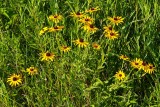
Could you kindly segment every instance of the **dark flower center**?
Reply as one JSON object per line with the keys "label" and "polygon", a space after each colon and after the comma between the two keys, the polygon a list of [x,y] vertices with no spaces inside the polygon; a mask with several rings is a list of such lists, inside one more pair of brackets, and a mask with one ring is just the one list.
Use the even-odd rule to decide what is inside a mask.
{"label": "dark flower center", "polygon": [[119,74],[119,77],[122,77],[122,74]]}
{"label": "dark flower center", "polygon": [[112,27],[109,27],[109,30],[112,30]]}
{"label": "dark flower center", "polygon": [[139,65],[139,63],[135,63],[135,65]]}
{"label": "dark flower center", "polygon": [[98,45],[94,45],[95,48],[98,48]]}
{"label": "dark flower center", "polygon": [[57,18],[59,16],[55,15],[54,18]]}
{"label": "dark flower center", "polygon": [[13,77],[13,81],[17,81],[19,79],[17,77]]}
{"label": "dark flower center", "polygon": [[95,10],[95,8],[91,8],[91,10]]}
{"label": "dark flower center", "polygon": [[113,19],[117,21],[119,19],[116,17]]}
{"label": "dark flower center", "polygon": [[128,57],[124,56],[122,57],[126,58]]}
{"label": "dark flower center", "polygon": [[58,29],[57,25],[56,27],[55,25],[54,29]]}
{"label": "dark flower center", "polygon": [[114,36],[114,33],[111,32],[110,35],[113,36]]}
{"label": "dark flower center", "polygon": [[65,49],[67,49],[67,46],[62,47]]}
{"label": "dark flower center", "polygon": [[51,53],[46,53],[46,56],[51,56]]}
{"label": "dark flower center", "polygon": [[85,21],[90,21],[90,19],[86,18]]}
{"label": "dark flower center", "polygon": [[81,15],[81,13],[79,12],[77,12],[76,15]]}
{"label": "dark flower center", "polygon": [[149,69],[153,69],[153,66],[149,66]]}
{"label": "dark flower center", "polygon": [[30,71],[34,71],[33,67],[32,69],[31,67]]}
{"label": "dark flower center", "polygon": [[81,42],[84,42],[84,40],[82,39],[78,40]]}
{"label": "dark flower center", "polygon": [[90,28],[94,28],[94,26],[92,25],[90,25]]}
{"label": "dark flower center", "polygon": [[145,62],[143,62],[142,65],[145,66],[148,64]]}

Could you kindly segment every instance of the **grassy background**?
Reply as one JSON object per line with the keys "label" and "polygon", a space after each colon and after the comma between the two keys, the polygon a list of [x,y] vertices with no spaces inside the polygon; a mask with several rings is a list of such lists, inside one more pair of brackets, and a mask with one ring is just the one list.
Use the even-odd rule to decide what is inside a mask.
{"label": "grassy background", "polygon": [[[160,103],[160,87],[159,79],[160,75],[159,71],[160,59],[160,2],[156,0],[99,0],[22,0],[0,0],[0,106],[5,107],[22,107],[26,106],[31,107],[80,107],[127,107],[158,107]],[[85,37],[86,33],[81,30],[81,26],[70,16],[70,12],[84,11],[92,7],[98,6],[101,9],[92,15],[95,20],[95,24],[99,29],[96,33],[92,34],[88,40],[89,43],[98,42],[101,46],[101,51],[96,51],[92,49],[91,45],[84,49],[79,49],[71,42],[79,37]],[[121,53],[128,56],[132,59],[139,58],[151,63],[156,67],[155,73],[137,77],[134,75],[137,71],[131,68],[128,62],[121,61],[118,57]],[[121,16],[125,18],[124,23],[115,28],[119,32],[120,36],[116,41],[108,41],[103,35],[103,27],[109,23],[107,19],[110,16]],[[43,36],[38,35],[41,29],[46,26],[53,26],[53,23],[48,20],[48,16],[57,13],[63,15],[64,19],[59,23],[65,27],[61,32],[55,33],[48,33]],[[23,75],[23,84],[17,87],[10,87],[6,81],[8,76],[13,73],[18,73]],[[56,57],[54,61],[49,63],[41,61],[38,54],[48,50],[55,53]],[[116,82],[113,76],[120,68],[127,74],[129,79],[122,82]],[[38,68],[38,75],[31,76],[21,71],[33,65]],[[60,52],[59,46],[63,45],[64,44],[73,47],[70,53],[64,53]],[[133,75],[128,75],[131,71]]]}

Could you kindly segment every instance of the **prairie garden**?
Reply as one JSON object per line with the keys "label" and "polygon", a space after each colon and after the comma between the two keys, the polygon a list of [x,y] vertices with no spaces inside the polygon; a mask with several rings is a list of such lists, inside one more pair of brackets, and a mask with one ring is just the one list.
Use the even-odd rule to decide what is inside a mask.
{"label": "prairie garden", "polygon": [[0,107],[160,107],[160,25],[160,0],[4,0],[0,0]]}

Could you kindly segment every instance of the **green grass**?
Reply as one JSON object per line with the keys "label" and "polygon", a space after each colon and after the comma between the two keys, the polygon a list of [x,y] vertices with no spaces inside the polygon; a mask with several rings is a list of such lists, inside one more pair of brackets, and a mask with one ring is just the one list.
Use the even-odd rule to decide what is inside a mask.
{"label": "green grass", "polygon": [[[99,0],[24,0],[4,0],[0,2],[0,107],[160,107],[160,80],[159,78],[160,74],[160,26],[160,2],[156,0]],[[88,9],[96,6],[100,7],[100,10],[92,14],[87,14],[94,19],[95,25],[99,30],[93,34],[88,34],[81,28],[82,26],[79,21],[70,16],[70,13],[79,11],[83,12]],[[118,56],[122,54],[127,56],[132,60],[136,58],[140,58],[145,61],[154,65],[156,70],[151,74],[146,74],[141,70],[134,69],[131,67],[129,62],[120,60]],[[103,33],[103,27],[109,24],[111,22],[106,17],[121,16],[125,18],[123,23],[119,24],[118,26],[114,26],[115,30],[119,32],[119,38],[114,40],[108,40]],[[65,18],[57,25],[65,26],[62,31],[54,33],[46,33],[39,37],[39,33],[42,28],[54,26],[53,22],[49,21],[48,16],[55,13],[60,14]],[[22,75],[22,84],[12,88],[7,82],[7,78],[14,73]],[[54,61],[41,61],[40,52],[52,51],[55,55]],[[72,42],[78,38],[83,38],[90,43],[86,48],[79,48]],[[38,67],[38,74],[31,76],[26,72],[22,71],[32,66]],[[116,80],[114,76],[118,70],[123,70],[126,76],[126,78],[122,81]],[[71,47],[71,51],[64,53],[60,51],[60,46],[66,45]],[[101,49],[97,51],[92,48],[92,42],[96,42],[101,45]]]}

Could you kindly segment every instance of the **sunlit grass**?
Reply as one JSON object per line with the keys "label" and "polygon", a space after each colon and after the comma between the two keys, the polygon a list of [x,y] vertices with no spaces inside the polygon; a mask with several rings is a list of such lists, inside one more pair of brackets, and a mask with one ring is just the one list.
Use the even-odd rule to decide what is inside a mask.
{"label": "sunlit grass", "polygon": [[[145,0],[139,0],[135,1],[127,0],[87,0],[89,1],[81,0],[73,1],[75,0],[31,0],[27,1],[23,0],[0,1],[0,74],[0,106],[5,107],[20,106],[57,107],[65,106],[63,107],[131,107],[142,106],[146,107],[153,106],[159,106],[160,100],[159,79],[160,39],[160,14],[159,12],[160,8],[158,0],[153,0],[153,2],[149,2]],[[16,78],[20,77],[19,82]],[[17,77],[14,77],[16,73]]]}

